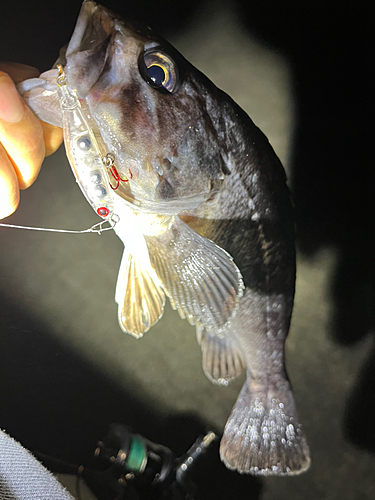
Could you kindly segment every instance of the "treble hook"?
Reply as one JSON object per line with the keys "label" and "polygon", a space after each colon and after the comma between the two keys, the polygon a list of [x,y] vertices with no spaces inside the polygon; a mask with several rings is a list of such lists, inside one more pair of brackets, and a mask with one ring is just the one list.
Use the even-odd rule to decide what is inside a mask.
{"label": "treble hook", "polygon": [[115,166],[114,167],[115,158],[113,154],[112,153],[108,153],[102,160],[104,165],[109,168],[111,174],[117,183],[115,187],[110,184],[110,186],[113,190],[117,190],[120,184],[120,181],[125,182],[129,182],[129,180],[133,177],[131,172],[129,168],[128,170],[129,174],[129,178],[127,178],[123,179],[119,174]]}
{"label": "treble hook", "polygon": [[115,187],[113,187],[110,183],[110,187],[114,190],[118,189],[120,182],[120,181],[125,182],[129,182],[130,179],[132,179],[132,174],[130,170],[131,169],[128,169],[129,175],[129,180],[128,178],[124,179],[118,174],[117,169],[113,166],[111,166],[110,169],[110,173],[117,183]]}

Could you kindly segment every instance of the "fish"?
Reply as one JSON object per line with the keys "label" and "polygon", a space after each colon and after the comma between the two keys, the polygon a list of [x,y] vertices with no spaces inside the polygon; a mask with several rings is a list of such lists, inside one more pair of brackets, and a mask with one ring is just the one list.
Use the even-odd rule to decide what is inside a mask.
{"label": "fish", "polygon": [[[220,457],[227,467],[240,473],[259,475],[295,475],[306,471],[310,465],[309,447],[298,416],[284,361],[284,345],[289,330],[294,300],[296,269],[294,215],[285,172],[268,139],[236,103],[182,56],[174,47],[150,28],[126,19],[91,1],[84,1],[69,45],[62,49],[56,66],[39,77],[19,84],[20,93],[39,118],[54,125],[63,126],[68,157],[83,165],[86,160],[79,152],[95,143],[96,156],[91,156],[91,162],[101,157],[109,160],[90,173],[91,184],[81,184],[81,188],[98,215],[113,222],[113,229],[125,245],[115,292],[119,323],[123,331],[140,339],[162,317],[167,297],[180,315],[194,325],[202,353],[203,371],[212,383],[226,386],[246,369],[246,379],[226,424],[220,444]],[[68,110],[62,106],[59,88],[76,96],[81,121],[77,137],[68,123]],[[103,176],[104,185],[88,195]],[[58,83],[63,71],[66,81]]]}

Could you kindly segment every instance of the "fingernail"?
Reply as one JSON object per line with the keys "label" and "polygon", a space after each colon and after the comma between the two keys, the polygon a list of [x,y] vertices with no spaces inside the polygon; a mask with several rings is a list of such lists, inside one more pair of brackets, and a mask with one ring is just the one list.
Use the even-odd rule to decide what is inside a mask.
{"label": "fingernail", "polygon": [[25,106],[22,99],[18,93],[14,84],[9,76],[5,74],[0,74],[0,119],[6,122],[11,123],[18,123],[23,117],[25,113]]}

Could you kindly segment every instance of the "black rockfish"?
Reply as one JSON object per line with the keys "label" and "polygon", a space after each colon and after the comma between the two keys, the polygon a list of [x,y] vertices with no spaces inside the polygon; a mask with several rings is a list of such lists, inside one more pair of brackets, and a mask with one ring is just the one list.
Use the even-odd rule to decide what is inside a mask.
{"label": "black rockfish", "polygon": [[[284,344],[290,324],[295,286],[295,258],[293,213],[284,170],[267,139],[238,105],[188,62],[171,45],[148,28],[131,24],[92,2],[84,2],[70,44],[61,52],[59,63],[69,85],[78,97],[101,151],[111,153],[111,160],[103,171],[89,170],[94,191],[86,197],[104,219],[112,211],[120,218],[114,229],[125,245],[116,292],[119,309],[119,323],[124,331],[140,337],[162,317],[166,295],[181,315],[195,325],[202,350],[204,372],[213,383],[226,385],[246,368],[247,378],[225,428],[219,453],[226,466],[242,473],[286,475],[301,473],[309,467],[309,451],[298,417],[284,365]],[[19,88],[40,119],[61,126],[63,121],[56,85],[57,70],[53,69]],[[81,162],[77,150],[89,151],[94,138],[90,134],[74,136],[74,128],[65,136],[68,154]],[[111,206],[104,203],[109,184],[111,188]],[[105,185],[98,185],[104,171]],[[91,184],[84,184],[84,189],[89,193]]]}

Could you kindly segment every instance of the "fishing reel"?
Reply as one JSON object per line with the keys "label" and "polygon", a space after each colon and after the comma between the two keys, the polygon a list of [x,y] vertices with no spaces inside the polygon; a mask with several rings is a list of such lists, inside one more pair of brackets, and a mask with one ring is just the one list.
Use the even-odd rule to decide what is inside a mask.
{"label": "fishing reel", "polygon": [[76,484],[76,499],[81,500],[80,485],[82,479],[98,500],[194,500],[196,488],[191,476],[192,471],[207,449],[218,437],[214,432],[210,431],[204,436],[199,436],[195,442],[183,456],[177,458],[170,449],[162,445],[151,442],[142,436],[133,432],[123,424],[112,424],[104,438],[99,441],[92,458],[87,465],[76,466],[39,453],[34,454],[48,469],[55,473],[75,475],[77,479]]}
{"label": "fishing reel", "polygon": [[144,500],[149,499],[194,500],[194,485],[190,478],[190,472],[208,447],[217,437],[213,432],[209,432],[204,436],[200,436],[192,446],[182,457],[176,458],[170,449],[162,445],[151,442],[140,435],[132,433],[126,426],[119,424],[112,424],[103,440],[99,441],[95,451],[93,461],[89,468],[82,469],[81,476],[98,499],[105,500]]}

